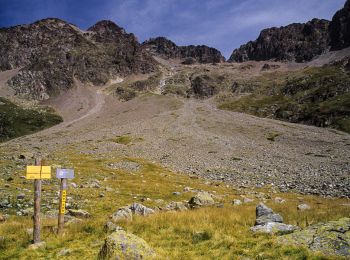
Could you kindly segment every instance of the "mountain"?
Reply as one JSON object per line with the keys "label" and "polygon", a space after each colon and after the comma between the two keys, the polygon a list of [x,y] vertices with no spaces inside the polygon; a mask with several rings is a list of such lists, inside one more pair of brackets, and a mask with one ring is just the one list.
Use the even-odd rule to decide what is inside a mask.
{"label": "mountain", "polygon": [[334,50],[339,50],[350,46],[350,0],[348,0],[345,4],[343,9],[339,10],[334,16],[331,22],[329,27],[330,37],[330,41],[331,49]]}
{"label": "mountain", "polygon": [[231,62],[242,62],[250,60],[262,61],[263,60],[289,61],[304,62],[310,60],[316,56],[321,54],[327,50],[329,41],[328,33],[329,21],[317,19],[314,19],[306,23],[294,23],[283,27],[277,28],[275,27],[263,30],[255,41],[251,41],[243,45],[238,49],[234,50],[228,61]]}
{"label": "mountain", "polygon": [[168,59],[183,59],[185,63],[192,63],[196,62],[201,63],[220,63],[226,61],[219,50],[203,45],[196,46],[192,45],[186,46],[178,46],[170,40],[164,37],[158,37],[156,38],[152,38],[146,41],[142,44],[144,48],[154,54],[162,57]]}
{"label": "mountain", "polygon": [[135,73],[149,73],[157,70],[156,63],[148,53],[144,52],[134,35],[126,32],[111,21],[100,21],[86,31],[81,30],[75,26],[59,19],[51,18],[38,21],[32,24],[0,29],[0,71],[21,68],[18,74],[7,82],[18,94],[31,98],[42,100],[59,93],[60,91],[72,87],[75,78],[86,83],[91,83],[96,85],[104,84],[113,77]]}

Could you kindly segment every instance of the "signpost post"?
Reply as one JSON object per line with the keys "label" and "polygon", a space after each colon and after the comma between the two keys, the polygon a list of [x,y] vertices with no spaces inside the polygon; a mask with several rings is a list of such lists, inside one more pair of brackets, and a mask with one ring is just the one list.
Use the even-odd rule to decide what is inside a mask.
{"label": "signpost post", "polygon": [[62,169],[58,168],[56,171],[56,177],[60,179],[61,179],[60,190],[59,213],[58,211],[58,234],[62,234],[63,230],[66,201],[67,191],[67,179],[71,179],[74,178],[74,170],[72,169]]}
{"label": "signpost post", "polygon": [[41,180],[44,179],[50,179],[51,177],[51,167],[49,166],[42,166],[42,163],[40,159],[36,159],[35,162],[35,166],[27,166],[26,175],[26,179],[34,179],[34,206],[33,229],[33,243],[35,244],[40,242],[40,214],[41,192]]}

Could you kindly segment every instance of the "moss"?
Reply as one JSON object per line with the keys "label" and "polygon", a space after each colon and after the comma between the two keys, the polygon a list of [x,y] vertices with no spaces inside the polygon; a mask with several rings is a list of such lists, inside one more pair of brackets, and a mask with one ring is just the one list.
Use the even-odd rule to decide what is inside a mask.
{"label": "moss", "polygon": [[18,106],[3,98],[0,98],[0,116],[0,142],[21,136],[33,133],[52,126],[62,122],[63,120],[61,117],[51,112],[41,111],[33,109],[25,109]]}
{"label": "moss", "polygon": [[281,135],[280,134],[275,132],[270,132],[272,133],[268,133],[266,139],[267,137],[267,140],[274,142],[277,137]]}

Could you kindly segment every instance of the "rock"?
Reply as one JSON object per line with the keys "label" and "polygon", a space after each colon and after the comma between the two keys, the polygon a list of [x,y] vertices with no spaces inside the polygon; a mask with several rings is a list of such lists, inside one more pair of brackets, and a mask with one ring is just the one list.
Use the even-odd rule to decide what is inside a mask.
{"label": "rock", "polygon": [[297,206],[297,210],[303,211],[311,209],[311,207],[307,204],[301,204]]}
{"label": "rock", "polygon": [[270,222],[274,222],[281,223],[283,222],[283,220],[282,216],[273,212],[271,208],[268,208],[265,204],[261,203],[256,207],[256,220],[255,225],[262,225],[266,224]]}
{"label": "rock", "polygon": [[249,203],[254,202],[254,199],[244,197],[243,199],[243,203]]}
{"label": "rock", "polygon": [[119,208],[115,213],[113,213],[111,217],[113,221],[118,222],[116,221],[125,220],[132,220],[132,212],[130,208],[128,207],[121,207],[123,208]]}
{"label": "rock", "polygon": [[[119,162],[113,163],[108,164],[108,167],[112,169],[116,169],[128,171],[138,171],[141,167],[141,165],[135,162],[129,161],[123,161]],[[119,94],[121,94],[120,92]]]}
{"label": "rock", "polygon": [[274,199],[275,203],[282,204],[286,202],[284,199],[277,197]]}
{"label": "rock", "polygon": [[296,246],[301,246],[306,247],[315,252],[320,252],[325,255],[334,255],[348,257],[350,256],[350,218],[343,218],[336,221],[332,221],[325,223],[319,223],[308,227],[303,230],[284,236],[278,238],[279,243]]}
{"label": "rock", "polygon": [[218,93],[219,89],[218,84],[215,79],[205,74],[196,77],[192,80],[191,81],[191,93],[193,93],[195,97],[202,98],[210,97]]}
{"label": "rock", "polygon": [[104,229],[108,232],[113,232],[121,230],[125,230],[123,228],[117,225],[110,221],[109,221],[105,224]]}
{"label": "rock", "polygon": [[6,221],[6,217],[4,215],[0,214],[0,223],[3,222],[5,222]]}
{"label": "rock", "polygon": [[64,256],[68,255],[73,251],[70,249],[65,249],[65,248],[61,250],[56,254],[59,256]]}
{"label": "rock", "polygon": [[162,199],[156,199],[155,202],[157,204],[163,204],[164,202],[164,200]]}
{"label": "rock", "polygon": [[99,252],[98,259],[104,260],[105,259],[149,259],[155,257],[155,251],[142,239],[134,235],[121,230],[120,230],[113,233],[107,237],[104,244]]}
{"label": "rock", "polygon": [[186,203],[180,202],[170,202],[165,208],[166,210],[171,211],[184,211],[188,210],[188,209],[185,204]]}
{"label": "rock", "polygon": [[189,192],[193,190],[191,187],[186,187],[182,190],[185,192]]}
{"label": "rock", "polygon": [[233,205],[241,205],[242,203],[242,201],[238,199],[234,199],[232,202]]}
{"label": "rock", "polygon": [[173,192],[172,194],[175,196],[180,196],[182,194],[179,192]]}
{"label": "rock", "polygon": [[288,234],[293,232],[298,229],[296,226],[290,225],[285,224],[276,222],[269,222],[263,225],[257,225],[253,227],[251,227],[251,231],[258,233],[277,234],[277,235]]}
{"label": "rock", "polygon": [[41,242],[29,245],[28,248],[28,249],[32,250],[36,250],[45,248],[46,246],[46,242],[42,241],[44,242]]}
{"label": "rock", "polygon": [[133,203],[129,208],[132,212],[134,214],[139,215],[146,216],[150,214],[153,214],[154,212],[154,210],[143,205],[138,203]]}
{"label": "rock", "polygon": [[259,233],[278,234],[276,235],[287,234],[293,232],[293,231],[298,229],[298,227],[296,226],[291,225],[283,224],[283,219],[281,215],[274,213],[272,209],[267,207],[265,204],[261,203],[256,207],[256,219],[255,226],[251,228],[251,231]]}
{"label": "rock", "polygon": [[188,202],[191,208],[195,208],[205,206],[209,206],[215,204],[215,202],[211,195],[207,192],[199,192],[198,194],[190,199],[189,202]]}
{"label": "rock", "polygon": [[329,26],[330,42],[331,50],[340,50],[344,48],[346,48],[350,46],[350,1],[348,0],[347,0],[345,4],[343,9],[339,10],[333,17],[331,22]]}
{"label": "rock", "polygon": [[23,210],[22,211],[22,215],[25,216],[33,216],[34,214],[34,209],[32,208],[27,208]]}
{"label": "rock", "polygon": [[182,59],[183,64],[192,64],[196,62],[203,63],[218,63],[223,62],[226,60],[217,49],[211,48],[204,45],[198,46],[192,46],[194,45],[186,46],[178,46],[173,42],[164,37],[159,37],[155,38],[152,38],[146,41],[142,44],[143,48],[155,55],[159,56],[166,59]]}
{"label": "rock", "polygon": [[328,31],[329,21],[325,20],[314,19],[306,23],[294,23],[283,27],[277,28],[275,27],[262,30],[257,40],[248,42],[249,43],[243,45],[238,49],[234,50],[228,61],[231,62],[242,62],[250,60],[262,61],[266,60],[291,61],[302,62],[309,61],[316,56],[321,54],[327,50],[328,46]]}
{"label": "rock", "polygon": [[25,194],[24,193],[20,193],[22,194],[17,195],[17,199],[19,200],[23,200],[25,198]]}
{"label": "rock", "polygon": [[77,188],[79,186],[75,183],[73,182],[69,184],[72,188]]}
{"label": "rock", "polygon": [[82,218],[89,218],[91,216],[90,213],[86,212],[88,211],[81,210],[69,209],[68,212],[70,215],[75,217]]}

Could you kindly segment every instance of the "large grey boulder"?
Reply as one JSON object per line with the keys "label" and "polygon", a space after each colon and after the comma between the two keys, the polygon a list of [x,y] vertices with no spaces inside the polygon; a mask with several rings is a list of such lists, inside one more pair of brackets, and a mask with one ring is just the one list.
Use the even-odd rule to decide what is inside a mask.
{"label": "large grey boulder", "polygon": [[253,226],[250,230],[256,233],[260,233],[275,234],[279,235],[292,233],[293,232],[299,228],[296,226],[284,224],[282,216],[278,214],[273,212],[273,210],[262,203],[260,203],[256,208],[256,219],[255,226]]}
{"label": "large grey boulder", "polygon": [[350,218],[343,218],[336,221],[332,221],[325,223],[319,223],[308,227],[303,230],[294,232],[296,233],[283,236],[278,238],[278,241],[283,244],[298,246],[303,246],[308,248],[313,251],[318,252],[327,255],[335,255],[339,256],[350,257]]}
{"label": "large grey boulder", "polygon": [[149,215],[154,213],[154,210],[143,205],[138,203],[133,203],[129,208],[132,212],[133,214],[145,216]]}
{"label": "large grey boulder", "polygon": [[171,211],[185,211],[189,209],[187,208],[185,203],[181,202],[170,202],[165,208],[166,210]]}
{"label": "large grey boulder", "polygon": [[209,206],[215,204],[215,202],[211,195],[207,192],[199,192],[199,193],[190,199],[188,203],[192,208],[196,208],[204,206]]}
{"label": "large grey boulder", "polygon": [[113,221],[118,222],[116,221],[123,220],[132,220],[133,216],[133,215],[137,215],[146,216],[155,213],[155,211],[154,210],[143,205],[138,203],[133,203],[132,205],[124,207],[119,208],[116,212],[113,213],[111,217]]}
{"label": "large grey boulder", "polygon": [[134,235],[121,230],[118,230],[107,237],[104,244],[99,252],[98,259],[104,260],[105,259],[136,259],[134,260],[143,259],[150,259],[155,258],[155,252],[143,239],[138,237]]}

